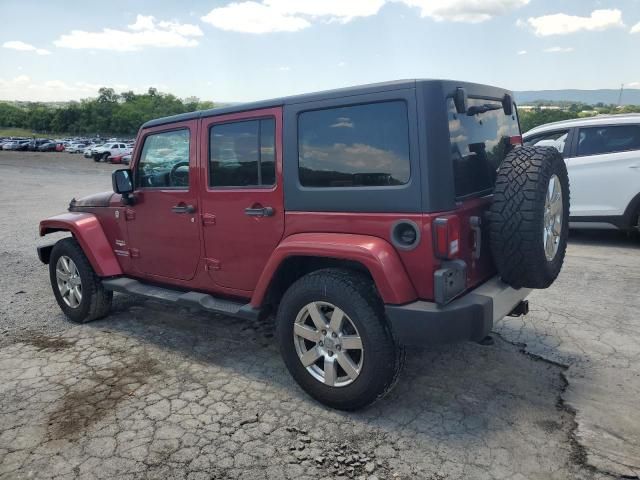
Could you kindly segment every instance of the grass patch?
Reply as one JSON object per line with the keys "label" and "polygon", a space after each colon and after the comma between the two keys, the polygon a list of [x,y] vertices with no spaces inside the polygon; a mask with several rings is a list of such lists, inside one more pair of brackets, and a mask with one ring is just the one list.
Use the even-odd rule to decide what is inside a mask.
{"label": "grass patch", "polygon": [[33,132],[32,130],[23,128],[9,127],[4,128],[0,127],[0,137],[25,137],[48,138],[58,138],[65,135],[57,133],[53,133],[45,134]]}

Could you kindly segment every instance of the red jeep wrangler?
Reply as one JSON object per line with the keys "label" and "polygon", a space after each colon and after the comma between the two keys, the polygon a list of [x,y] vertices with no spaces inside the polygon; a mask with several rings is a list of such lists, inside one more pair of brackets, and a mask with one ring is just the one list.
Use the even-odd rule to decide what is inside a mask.
{"label": "red jeep wrangler", "polygon": [[510,92],[488,86],[441,80],[411,80],[349,88],[184,114],[148,122],[140,128],[130,169],[113,171],[113,191],[72,200],[68,212],[40,222],[40,235],[67,230],[72,236],[37,250],[41,261],[48,264],[54,294],[63,312],[73,321],[85,322],[106,316],[115,290],[252,320],[274,312],[280,349],[289,371],[304,390],[323,403],[339,409],[357,409],[375,401],[391,388],[402,366],[404,346],[484,339],[500,317],[526,313],[529,288],[547,288],[559,274],[564,258],[568,229],[569,187],[565,164],[555,149],[523,147],[515,105]]}

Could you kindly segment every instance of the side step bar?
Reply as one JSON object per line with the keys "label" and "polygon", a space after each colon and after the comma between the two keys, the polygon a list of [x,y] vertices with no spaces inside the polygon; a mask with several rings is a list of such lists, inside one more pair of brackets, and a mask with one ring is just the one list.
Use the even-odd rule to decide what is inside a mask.
{"label": "side step bar", "polygon": [[257,319],[260,312],[249,304],[218,298],[208,294],[192,291],[186,292],[158,286],[146,284],[134,279],[125,277],[107,279],[102,281],[103,286],[108,290],[117,292],[137,295],[152,299],[173,303],[184,306],[193,307],[220,314],[253,320]]}

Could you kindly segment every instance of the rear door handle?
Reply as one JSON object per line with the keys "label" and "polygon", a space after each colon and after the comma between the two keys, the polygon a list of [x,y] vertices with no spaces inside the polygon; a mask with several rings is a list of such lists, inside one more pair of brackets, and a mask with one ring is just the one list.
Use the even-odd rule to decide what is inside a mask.
{"label": "rear door handle", "polygon": [[632,165],[630,165],[629,168],[636,169],[640,168],[640,165],[636,164]]}
{"label": "rear door handle", "polygon": [[196,209],[193,205],[191,205],[179,204],[175,206],[171,208],[171,209],[173,213],[182,214],[190,214],[194,213]]}
{"label": "rear door handle", "polygon": [[269,217],[274,215],[275,211],[273,207],[260,207],[258,208],[245,208],[245,214],[249,216],[262,217]]}

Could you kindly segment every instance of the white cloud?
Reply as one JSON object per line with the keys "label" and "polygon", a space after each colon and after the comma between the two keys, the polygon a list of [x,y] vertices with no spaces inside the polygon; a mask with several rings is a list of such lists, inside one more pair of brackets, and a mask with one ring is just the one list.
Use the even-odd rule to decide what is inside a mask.
{"label": "white cloud", "polygon": [[640,81],[636,81],[638,82],[632,82],[625,84],[625,87],[632,88],[640,88]]}
{"label": "white cloud", "polygon": [[265,0],[261,1],[248,1],[234,2],[222,7],[214,8],[201,20],[223,30],[257,34],[277,32],[295,32],[310,27],[315,19],[330,22],[335,21],[346,23],[355,18],[375,15],[387,0]]}
{"label": "white cloud", "polygon": [[640,22],[639,22],[633,26],[630,31],[630,33],[634,34],[636,33],[640,33]]}
{"label": "white cloud", "polygon": [[551,53],[566,53],[573,52],[575,48],[571,47],[564,47],[554,46],[556,47],[552,47],[544,49],[544,52]]}
{"label": "white cloud", "polygon": [[106,28],[99,32],[90,32],[79,30],[74,30],[53,42],[56,46],[65,48],[124,51],[133,51],[140,50],[146,47],[193,47],[198,45],[198,41],[194,38],[204,35],[197,25],[166,21],[157,22],[153,16],[138,15],[135,22],[127,26],[128,30],[119,30]]}
{"label": "white cloud", "polygon": [[589,17],[574,16],[561,13],[536,17],[527,18],[526,24],[531,27],[536,35],[541,36],[562,35],[574,33],[580,31],[600,31],[617,27],[624,27],[621,10],[616,9],[603,9],[592,11]]}
{"label": "white cloud", "polygon": [[257,34],[277,32],[296,32],[307,28],[317,21],[346,23],[356,18],[376,15],[385,3],[395,2],[402,3],[409,7],[418,7],[422,17],[429,17],[439,21],[451,21],[473,23],[483,22],[511,10],[528,4],[531,0],[315,0],[248,0],[232,2],[222,7],[215,8],[201,18],[205,22],[223,30]]}
{"label": "white cloud", "polygon": [[486,21],[496,16],[504,14],[511,10],[522,7],[528,4],[531,0],[395,0],[412,7],[416,7],[420,8],[422,17],[429,17],[439,21],[449,21],[471,23],[478,23]]}
{"label": "white cloud", "polygon": [[27,43],[20,41],[7,41],[2,44],[3,48],[11,49],[21,51],[25,51],[34,52],[39,55],[48,55],[52,53],[45,49],[39,48]]}
{"label": "white cloud", "polygon": [[521,50],[516,53],[519,55],[526,55],[528,52],[525,50]]}

